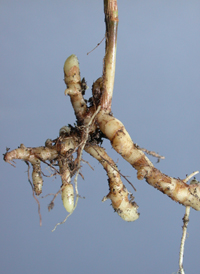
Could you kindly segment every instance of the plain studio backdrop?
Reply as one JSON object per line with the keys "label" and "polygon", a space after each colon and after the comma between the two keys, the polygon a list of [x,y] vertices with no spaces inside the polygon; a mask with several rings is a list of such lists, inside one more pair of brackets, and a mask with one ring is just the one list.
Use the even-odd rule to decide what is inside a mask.
{"label": "plain studio backdrop", "polygon": [[[1,272],[6,274],[17,273],[54,273],[138,273],[170,274],[178,271],[179,248],[182,232],[182,218],[186,209],[144,182],[136,180],[136,171],[113,150],[109,142],[105,141],[103,145],[117,163],[120,170],[136,187],[137,193],[124,181],[128,189],[132,191],[139,206],[140,217],[136,222],[127,223],[114,213],[109,201],[102,203],[102,199],[108,192],[107,177],[102,167],[95,159],[84,153],[83,158],[89,162],[94,171],[83,162],[81,171],[84,176],[84,180],[79,176],[79,193],[86,199],[79,199],[78,207],[64,225],[58,226],[55,232],[51,232],[57,222],[63,221],[67,213],[63,207],[60,195],[56,199],[54,209],[49,213],[47,207],[52,197],[41,199],[42,228],[40,227],[37,206],[27,179],[27,166],[21,161],[16,161],[16,169],[1,159],[1,192],[0,196],[1,226],[0,242],[1,252],[0,262]],[[119,18],[116,75],[112,108],[114,116],[122,121],[134,141],[142,147],[158,152],[167,158],[156,165],[156,159],[150,157],[156,167],[169,176],[184,178],[188,174],[200,169],[199,121],[200,113],[200,35],[200,1],[159,0],[157,1],[119,1]],[[5,153],[7,147],[15,149],[22,143],[26,146],[42,146],[48,138],[56,138],[62,126],[75,122],[74,112],[70,103],[69,97],[64,95],[63,66],[65,59],[72,54],[77,54],[80,63],[81,77],[85,77],[89,88],[85,97],[90,98],[92,84],[102,73],[105,41],[94,51],[87,55],[104,37],[105,31],[103,8],[103,1],[50,1],[25,1],[1,0],[0,5],[0,64],[1,96],[0,100],[1,154]],[[188,229],[184,258],[184,268],[187,274],[199,274],[200,264],[199,258],[200,250],[200,213],[192,209]],[[57,192],[62,181],[58,178],[44,178],[43,195]],[[43,165],[43,170],[48,176],[49,170]]]}

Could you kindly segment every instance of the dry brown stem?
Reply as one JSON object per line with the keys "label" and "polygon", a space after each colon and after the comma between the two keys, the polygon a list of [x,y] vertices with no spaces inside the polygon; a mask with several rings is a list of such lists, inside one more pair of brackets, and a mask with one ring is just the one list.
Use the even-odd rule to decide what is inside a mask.
{"label": "dry brown stem", "polygon": [[110,113],[111,109],[111,105],[113,93],[115,74],[116,59],[117,41],[118,17],[118,11],[117,0],[104,0],[104,11],[105,15],[106,33],[106,45],[104,61],[103,76],[103,92],[101,100],[101,104],[102,108],[103,109],[108,113]]}

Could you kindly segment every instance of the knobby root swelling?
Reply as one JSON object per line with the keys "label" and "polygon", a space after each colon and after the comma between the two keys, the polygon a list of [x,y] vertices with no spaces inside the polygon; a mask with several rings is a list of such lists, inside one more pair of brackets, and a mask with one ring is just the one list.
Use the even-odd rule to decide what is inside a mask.
{"label": "knobby root swelling", "polygon": [[[112,92],[108,92],[107,100],[104,93],[104,78],[100,77],[93,85],[92,90],[92,96],[89,100],[89,106],[84,98],[84,94],[87,87],[84,81],[81,81],[78,59],[75,55],[71,55],[66,61],[64,67],[65,82],[67,86],[65,93],[69,95],[74,109],[77,120],[77,124],[76,128],[64,126],[60,131],[60,136],[53,141],[49,139],[46,141],[45,146],[33,148],[22,145],[17,149],[7,152],[4,156],[4,160],[10,163],[16,159],[20,159],[31,163],[33,167],[32,177],[35,194],[40,195],[42,191],[43,179],[42,181],[41,162],[49,161],[52,168],[55,162],[59,169],[59,173],[62,179],[61,194],[64,206],[68,212],[72,212],[74,208],[74,191],[71,183],[71,179],[74,174],[77,167],[80,168],[81,155],[83,149],[101,163],[107,173],[110,192],[104,197],[103,201],[110,199],[114,209],[123,220],[130,221],[135,221],[139,216],[137,204],[133,200],[128,198],[130,194],[124,186],[121,180],[120,174],[115,163],[98,144],[103,142],[103,138],[109,139],[113,148],[128,162],[137,170],[137,178],[140,180],[145,179],[147,183],[151,185],[165,194],[175,201],[185,206],[189,206],[200,211],[200,186],[198,183],[194,184],[187,184],[188,179],[175,179],[164,174],[154,167],[152,163],[138,146],[134,144],[130,136],[122,123],[113,116],[110,112],[111,107],[108,103]],[[77,152],[77,159],[73,160],[72,153]]]}

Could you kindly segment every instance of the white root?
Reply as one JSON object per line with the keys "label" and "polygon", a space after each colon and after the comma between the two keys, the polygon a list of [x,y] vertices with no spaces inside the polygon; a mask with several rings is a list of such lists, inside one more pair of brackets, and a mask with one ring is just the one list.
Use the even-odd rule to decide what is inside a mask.
{"label": "white root", "polygon": [[81,120],[82,120],[84,115],[85,115],[87,107],[84,99],[81,92],[81,82],[79,65],[78,58],[74,54],[70,56],[69,56],[65,62],[64,66],[64,70],[65,82],[67,86],[67,88],[65,91],[65,95],[69,94],[71,101],[72,105],[74,109],[76,117]]}
{"label": "white root", "polygon": [[43,180],[41,175],[41,171],[40,160],[38,163],[34,164],[32,164],[33,169],[32,173],[32,177],[33,183],[34,191],[36,195],[40,195],[42,192]]}
{"label": "white root", "polygon": [[10,163],[14,159],[20,159],[25,161],[29,161],[31,164],[35,164],[39,162],[41,158],[44,161],[48,160],[52,160],[56,158],[58,155],[57,150],[55,146],[49,147],[36,147],[34,148],[30,147],[26,147],[22,144],[21,143],[20,147],[14,150],[8,152],[4,155],[4,159],[5,161]]}
{"label": "white root", "polygon": [[73,185],[69,182],[71,182],[71,177],[70,170],[68,164],[67,159],[63,157],[61,157],[58,162],[59,166],[60,173],[62,181],[61,192],[61,196],[63,203],[63,205],[66,210],[66,211],[70,213],[73,212],[74,206],[74,192]]}
{"label": "white root", "polygon": [[[147,183],[151,185],[168,196],[175,201],[185,206],[190,206],[196,210],[200,210],[200,184],[194,184],[190,185],[186,184],[187,179],[183,179],[183,180],[170,177],[164,174],[154,167],[152,163],[144,154],[144,153],[135,146],[124,126],[119,120],[103,111],[101,111],[97,116],[97,120],[99,124],[101,130],[107,137],[110,140],[113,147],[119,154],[137,170],[137,178],[140,180],[145,179]],[[199,172],[197,171],[195,174]]]}
{"label": "white root", "polygon": [[85,151],[98,160],[102,165],[106,171],[109,178],[109,187],[110,191],[107,196],[104,197],[102,201],[109,199],[111,200],[114,209],[123,220],[128,221],[134,221],[138,219],[139,217],[139,213],[137,212],[138,206],[135,202],[132,201],[133,199],[129,201],[128,197],[130,193],[127,190],[123,184],[117,167],[113,160],[108,156],[106,152],[103,148],[96,145],[91,146],[87,145],[85,148]]}
{"label": "white root", "polygon": [[185,274],[183,267],[183,263],[184,249],[185,243],[187,232],[187,228],[189,221],[190,207],[188,206],[186,206],[184,218],[183,216],[183,224],[182,231],[183,229],[182,235],[180,248],[179,259],[179,273],[181,274]]}

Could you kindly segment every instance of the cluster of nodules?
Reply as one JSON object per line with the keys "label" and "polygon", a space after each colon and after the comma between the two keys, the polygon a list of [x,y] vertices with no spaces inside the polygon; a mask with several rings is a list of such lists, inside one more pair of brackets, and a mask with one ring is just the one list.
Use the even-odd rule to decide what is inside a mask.
{"label": "cluster of nodules", "polygon": [[[103,87],[102,82],[102,78],[97,79],[92,88],[92,107],[88,108],[83,96],[87,87],[85,81],[81,81],[78,59],[75,55],[71,55],[65,62],[64,67],[65,82],[67,86],[65,93],[69,95],[74,109],[77,120],[77,127],[65,127],[61,128],[58,138],[53,141],[49,139],[46,141],[45,146],[33,148],[28,148],[23,145],[16,149],[5,154],[4,160],[11,163],[15,159],[21,159],[31,163],[33,168],[32,174],[33,186],[36,195],[40,195],[42,192],[43,181],[41,167],[41,161],[49,165],[60,175],[62,180],[62,184],[60,191],[64,206],[68,212],[74,211],[74,189],[70,179],[80,167],[80,150],[84,150],[100,162],[106,171],[109,179],[109,185],[110,193],[102,200],[110,199],[115,212],[122,218],[127,221],[135,221],[139,216],[138,207],[131,197],[129,200],[129,193],[124,186],[121,180],[120,173],[114,161],[109,157],[104,149],[97,144],[102,143],[102,138],[106,137],[111,140],[111,136],[115,130],[119,130],[123,136],[122,127],[123,125],[112,116],[107,113],[97,112],[99,107]],[[120,145],[120,135],[115,142],[115,148]],[[92,123],[94,115],[98,116],[98,123]],[[86,127],[90,131],[89,136],[84,140],[86,133]],[[77,152],[77,159],[73,160],[72,154]],[[59,171],[57,171],[55,166],[59,166]],[[103,129],[105,126],[105,133]],[[51,162],[49,164],[45,161]]]}
{"label": "cluster of nodules", "polygon": [[[74,136],[70,136],[71,128],[66,126],[66,127],[61,128],[59,135],[60,135],[57,139],[53,141],[49,139],[45,142],[45,146],[37,147],[33,148],[22,145],[17,149],[7,152],[4,156],[4,161],[11,163],[15,159],[20,159],[31,163],[32,167],[32,179],[34,191],[36,195],[40,195],[42,192],[43,181],[41,167],[41,162],[49,161],[51,169],[57,174],[58,172],[62,180],[62,184],[60,190],[63,203],[66,210],[71,213],[74,209],[74,188],[71,179],[77,169],[76,160],[73,159],[73,154],[77,149],[80,140]],[[84,150],[100,162],[106,171],[109,178],[109,185],[110,191],[108,195],[104,197],[103,201],[110,199],[115,212],[123,219],[127,221],[135,221],[139,216],[137,204],[128,198],[130,194],[124,186],[121,180],[120,174],[114,161],[109,157],[104,149],[96,144],[92,144],[88,142],[85,147]],[[57,170],[57,166],[59,167],[59,171]]]}
{"label": "cluster of nodules", "polygon": [[[37,147],[33,148],[29,147],[25,147],[22,143],[17,149],[11,151],[7,151],[4,156],[4,160],[12,165],[13,165],[14,159],[20,159],[25,161],[31,163],[32,167],[32,176],[33,190],[38,197],[42,192],[43,180],[42,176],[41,163],[42,162],[50,161],[49,165],[54,173],[55,174],[60,174],[62,181],[62,185],[60,189],[64,207],[65,207],[68,212],[72,212],[74,205],[74,193],[73,186],[71,183],[71,176],[73,176],[75,172],[76,167],[73,158],[72,153],[76,145],[76,141],[71,137],[69,137],[70,131],[70,127],[63,127],[60,131],[60,137],[53,141],[49,139],[45,142],[45,146]],[[57,166],[59,166],[59,171],[57,170]]]}

